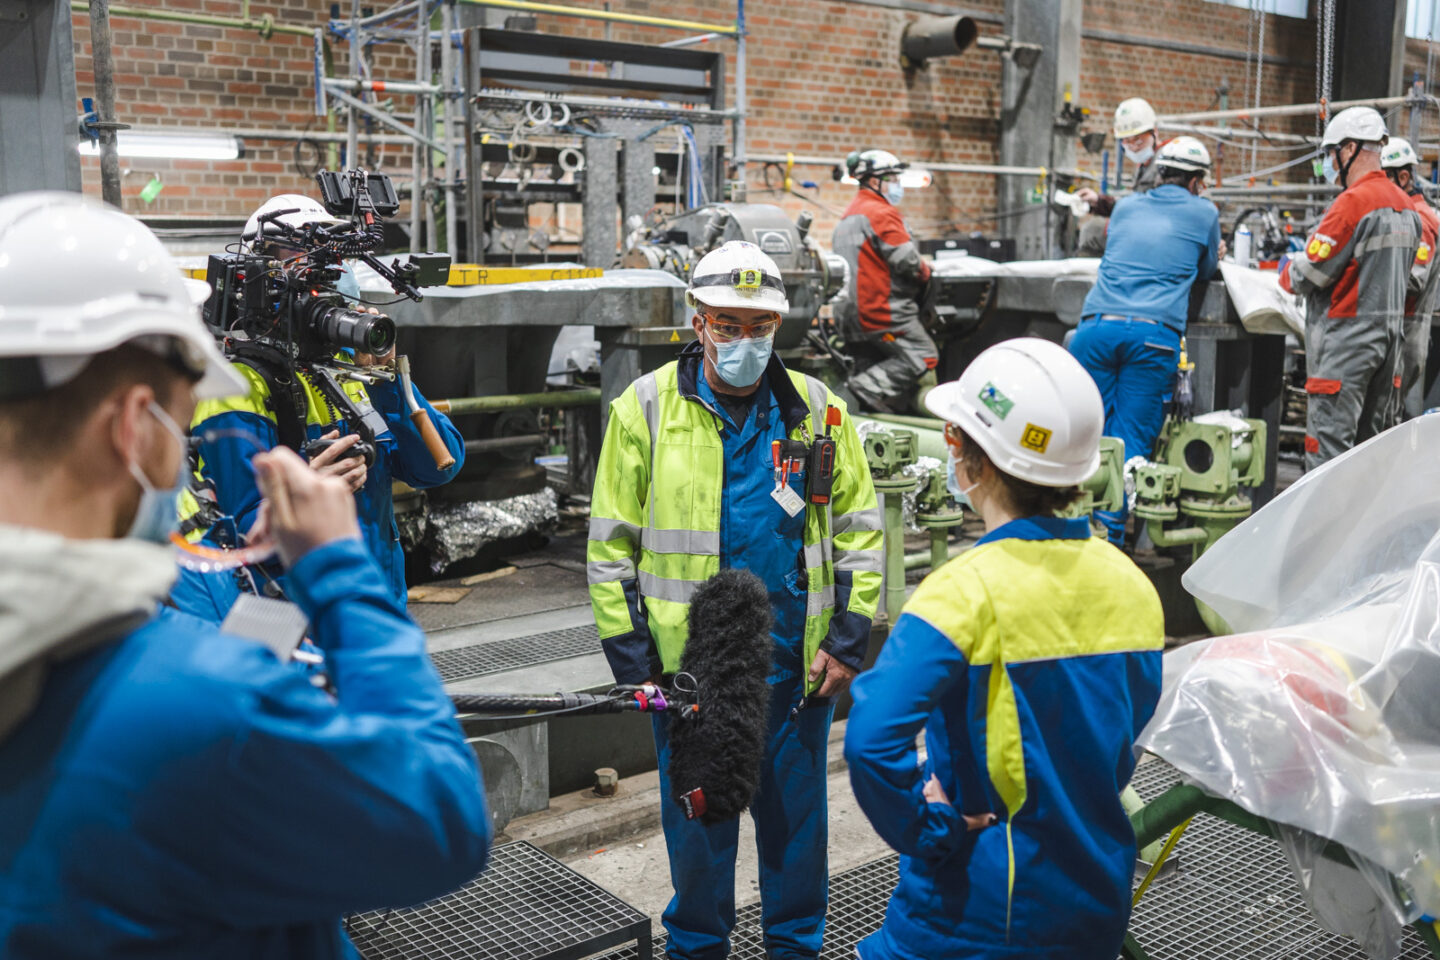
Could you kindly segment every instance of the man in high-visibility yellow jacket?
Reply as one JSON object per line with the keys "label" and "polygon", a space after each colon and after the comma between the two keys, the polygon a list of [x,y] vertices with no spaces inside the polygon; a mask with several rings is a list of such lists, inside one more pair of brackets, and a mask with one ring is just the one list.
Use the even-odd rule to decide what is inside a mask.
{"label": "man in high-visibility yellow jacket", "polygon": [[[770,348],[788,303],[776,264],[754,244],[733,240],[707,255],[693,268],[689,296],[697,339],[672,363],[639,379],[613,403],[596,475],[588,549],[589,588],[601,642],[618,683],[636,683],[676,669],[686,642],[689,602],[697,587],[722,568],[749,568],[767,585],[774,621],[769,725],[760,785],[751,807],[756,826],[767,955],[788,960],[819,956],[827,899],[826,749],[833,702],[861,667],[879,594],[882,564],[881,516],[861,444],[843,404],[820,381],[787,370]],[[662,812],[675,895],[662,917],[669,934],[668,955],[676,960],[724,958],[735,919],[734,876],[738,820],[707,826],[685,819],[677,805],[665,802]],[[810,443],[828,432],[835,445],[833,489],[827,504],[807,497],[808,471],[782,479],[774,468],[772,445],[777,439]],[[667,716],[656,716],[654,728],[663,796],[669,796]]]}

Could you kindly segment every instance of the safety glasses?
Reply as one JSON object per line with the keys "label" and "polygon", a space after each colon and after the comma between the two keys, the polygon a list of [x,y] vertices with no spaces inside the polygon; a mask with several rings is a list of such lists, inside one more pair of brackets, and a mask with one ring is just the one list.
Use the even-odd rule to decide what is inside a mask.
{"label": "safety glasses", "polygon": [[767,339],[773,337],[781,322],[779,315],[772,315],[773,319],[765,320],[749,324],[744,324],[714,319],[704,315],[704,320],[715,342],[730,342],[741,339]]}

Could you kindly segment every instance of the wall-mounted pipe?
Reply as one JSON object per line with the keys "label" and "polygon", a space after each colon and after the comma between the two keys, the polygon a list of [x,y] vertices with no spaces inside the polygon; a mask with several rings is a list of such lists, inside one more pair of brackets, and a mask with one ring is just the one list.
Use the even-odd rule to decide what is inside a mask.
{"label": "wall-mounted pipe", "polygon": [[902,32],[901,41],[902,64],[908,68],[922,66],[931,59],[961,55],[976,43],[979,33],[978,24],[969,16],[952,16],[948,17],[922,17],[908,23]]}
{"label": "wall-mounted pipe", "polygon": [[[108,8],[110,16],[167,22],[184,23],[255,31],[267,39],[274,33],[309,37],[313,36],[313,26],[303,26],[276,22],[272,16],[235,18],[178,12],[164,9],[136,8],[112,5]],[[89,6],[87,0],[71,0],[71,11],[88,14]]]}
{"label": "wall-mounted pipe", "polygon": [[693,31],[702,31],[735,36],[738,27],[732,25],[719,25],[699,22],[625,13],[600,9],[587,9],[547,3],[533,2],[529,0],[458,0],[465,4],[581,18]]}
{"label": "wall-mounted pipe", "polygon": [[[1158,116],[1157,122],[1163,129],[1169,123],[1245,118],[1254,119],[1267,117],[1312,116],[1319,111],[1319,103],[1305,103],[1265,107],[1193,112]],[[1380,110],[1403,105],[1409,102],[1409,96],[1344,101],[1329,103],[1327,108],[1331,116],[1344,109],[1355,106],[1371,106]]]}
{"label": "wall-mounted pipe", "polygon": [[558,409],[587,406],[597,406],[601,401],[601,390],[596,387],[535,393],[447,399],[432,402],[432,406],[439,412],[455,415],[498,412],[511,409],[540,408]]}

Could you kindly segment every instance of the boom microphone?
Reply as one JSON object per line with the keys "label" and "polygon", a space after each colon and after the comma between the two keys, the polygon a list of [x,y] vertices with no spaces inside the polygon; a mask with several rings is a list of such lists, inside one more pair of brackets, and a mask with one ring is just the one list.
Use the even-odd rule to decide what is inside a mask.
{"label": "boom microphone", "polygon": [[712,824],[734,819],[748,807],[757,788],[765,747],[770,690],[766,680],[774,658],[770,633],[772,621],[768,592],[760,579],[746,569],[722,570],[696,590],[689,612],[689,637],[680,660],[680,674],[693,676],[701,708],[691,716],[679,713],[669,721],[669,775],[672,797],[685,811],[687,818]]}

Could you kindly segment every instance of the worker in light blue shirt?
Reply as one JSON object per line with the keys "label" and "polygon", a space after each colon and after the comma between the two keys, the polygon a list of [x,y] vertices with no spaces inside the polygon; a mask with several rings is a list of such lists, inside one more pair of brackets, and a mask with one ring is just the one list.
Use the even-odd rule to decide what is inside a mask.
{"label": "worker in light blue shirt", "polygon": [[[1111,219],[1106,247],[1096,283],[1085,300],[1081,321],[1069,349],[1093,377],[1101,393],[1105,416],[1105,435],[1124,440],[1124,458],[1152,457],[1174,384],[1193,283],[1213,276],[1222,250],[1218,212],[1213,203],[1200,197],[1211,162],[1207,149],[1195,138],[1181,136],[1164,144],[1158,157],[1161,184],[1149,192],[1120,200]],[[1127,511],[1096,511],[1113,544],[1123,544]]]}

